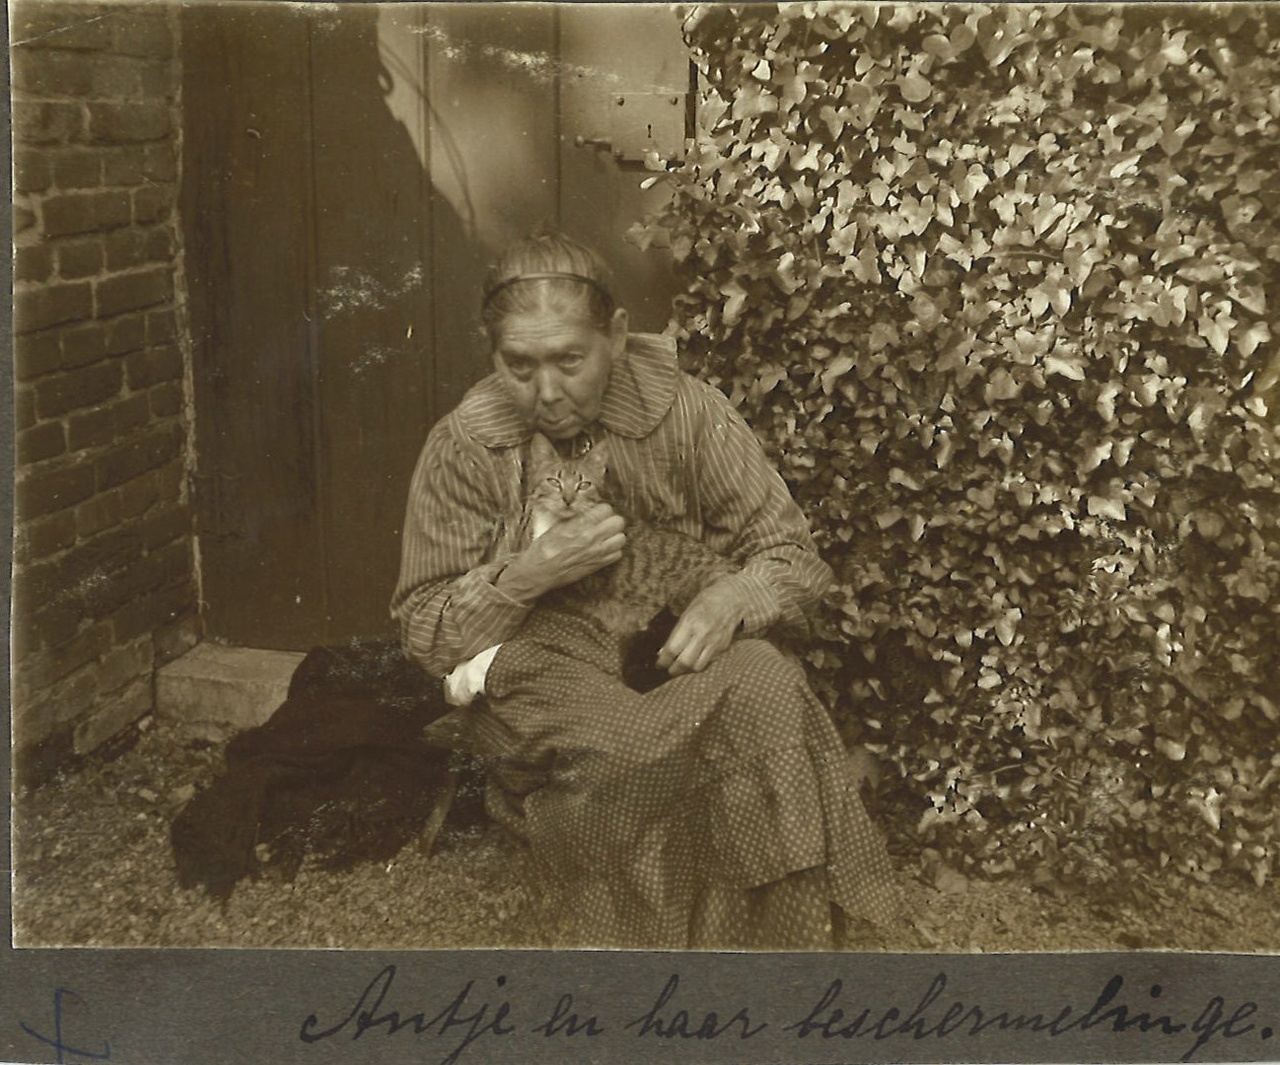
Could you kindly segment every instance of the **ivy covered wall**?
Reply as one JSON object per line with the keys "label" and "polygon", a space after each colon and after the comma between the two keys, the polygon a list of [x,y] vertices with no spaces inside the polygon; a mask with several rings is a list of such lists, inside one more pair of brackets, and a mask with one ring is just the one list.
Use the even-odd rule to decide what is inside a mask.
{"label": "ivy covered wall", "polygon": [[1277,196],[1280,190],[1280,14],[1269,6],[877,6],[808,4],[695,7],[684,23],[705,86],[698,141],[686,163],[670,171],[671,205],[634,232],[639,242],[668,237],[687,286],[675,319],[691,369],[730,392],[771,450],[811,521],[839,582],[810,662],[844,729],[887,756],[898,788],[889,804],[964,868],[994,874],[1024,865],[1084,879],[1169,866],[1203,879],[1224,868],[1266,880],[1280,855],[1280,498],[1276,486]]}

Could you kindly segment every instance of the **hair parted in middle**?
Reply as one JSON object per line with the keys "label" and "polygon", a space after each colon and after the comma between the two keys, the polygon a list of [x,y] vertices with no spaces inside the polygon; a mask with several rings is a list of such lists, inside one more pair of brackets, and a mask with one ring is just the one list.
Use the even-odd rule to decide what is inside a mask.
{"label": "hair parted in middle", "polygon": [[549,312],[588,319],[599,330],[608,330],[616,309],[608,267],[592,249],[558,232],[539,232],[509,245],[490,268],[485,280],[481,319],[491,340],[496,339],[506,318],[515,314]]}

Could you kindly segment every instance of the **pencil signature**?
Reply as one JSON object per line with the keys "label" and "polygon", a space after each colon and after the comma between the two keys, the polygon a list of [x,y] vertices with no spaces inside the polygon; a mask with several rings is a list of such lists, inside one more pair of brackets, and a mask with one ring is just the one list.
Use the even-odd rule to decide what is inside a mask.
{"label": "pencil signature", "polygon": [[111,1059],[111,1050],[109,1042],[103,1040],[102,1049],[96,1051],[79,1048],[65,1041],[63,1021],[63,999],[68,999],[80,1005],[85,1005],[83,998],[75,992],[66,988],[59,988],[54,991],[53,1004],[53,1013],[54,1035],[51,1037],[36,1030],[24,1022],[20,1022],[21,1029],[31,1036],[54,1049],[58,1065],[66,1065],[66,1055],[98,1061],[105,1061]]}

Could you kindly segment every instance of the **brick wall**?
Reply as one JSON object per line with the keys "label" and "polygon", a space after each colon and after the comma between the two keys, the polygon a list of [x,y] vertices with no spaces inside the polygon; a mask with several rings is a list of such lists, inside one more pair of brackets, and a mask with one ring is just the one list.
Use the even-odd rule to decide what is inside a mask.
{"label": "brick wall", "polygon": [[11,22],[15,204],[14,344],[16,450],[13,711],[18,774],[88,751],[151,709],[154,667],[194,643],[197,633],[191,514],[186,477],[188,417],[181,313],[180,229],[175,208],[180,159],[178,4],[160,2],[87,4],[48,0],[17,0]]}

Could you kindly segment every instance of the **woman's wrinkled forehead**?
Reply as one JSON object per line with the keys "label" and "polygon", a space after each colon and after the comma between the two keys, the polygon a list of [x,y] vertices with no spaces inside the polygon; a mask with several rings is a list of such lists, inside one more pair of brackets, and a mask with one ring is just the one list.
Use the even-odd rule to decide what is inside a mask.
{"label": "woman's wrinkled forehead", "polygon": [[599,330],[604,324],[599,319],[588,289],[580,285],[556,286],[551,282],[531,282],[519,284],[516,299],[500,314],[489,316],[488,329],[490,339],[496,346],[505,337],[531,320],[539,319],[550,329],[550,323],[561,323],[566,329],[576,324]]}
{"label": "woman's wrinkled forehead", "polygon": [[607,339],[607,334],[587,315],[545,310],[514,313],[502,318],[492,339],[496,350],[503,353],[535,356],[542,353],[556,353],[570,349],[596,345]]}

